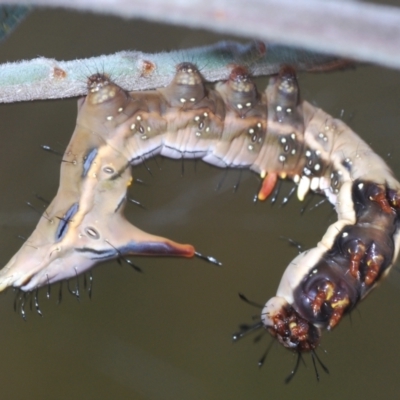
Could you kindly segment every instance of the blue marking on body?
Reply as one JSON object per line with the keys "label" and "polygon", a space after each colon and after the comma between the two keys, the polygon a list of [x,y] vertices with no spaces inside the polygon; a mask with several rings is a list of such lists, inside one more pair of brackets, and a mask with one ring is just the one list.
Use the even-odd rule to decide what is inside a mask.
{"label": "blue marking on body", "polygon": [[95,148],[88,153],[84,160],[83,167],[82,177],[85,177],[87,174],[91,166],[93,161],[97,155],[99,149]]}
{"label": "blue marking on body", "polygon": [[63,239],[63,238],[66,234],[68,230],[68,224],[71,219],[76,213],[77,212],[79,207],[79,203],[74,203],[68,210],[61,220],[60,220],[56,233],[56,241],[59,241]]}

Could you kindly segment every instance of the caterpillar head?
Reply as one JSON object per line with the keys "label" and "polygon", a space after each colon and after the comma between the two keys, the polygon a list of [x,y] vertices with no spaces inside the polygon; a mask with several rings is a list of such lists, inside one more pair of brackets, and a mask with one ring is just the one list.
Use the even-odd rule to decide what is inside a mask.
{"label": "caterpillar head", "polygon": [[313,324],[302,317],[283,297],[273,297],[267,302],[262,311],[261,318],[264,326],[284,347],[297,352],[305,352],[312,351],[318,347],[320,340],[321,330]]}

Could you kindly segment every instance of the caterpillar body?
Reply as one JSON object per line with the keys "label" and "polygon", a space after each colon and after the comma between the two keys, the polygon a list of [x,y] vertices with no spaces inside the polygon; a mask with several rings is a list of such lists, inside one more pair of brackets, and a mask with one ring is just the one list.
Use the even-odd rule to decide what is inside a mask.
{"label": "caterpillar body", "polygon": [[88,95],[78,101],[78,112],[76,128],[63,157],[59,189],[56,196],[41,218],[35,230],[17,253],[0,272],[0,290],[13,287],[29,292],[58,281],[71,278],[89,269],[99,262],[127,255],[144,255],[193,257],[195,253],[194,247],[144,232],[124,219],[123,211],[127,198],[127,189],[132,180],[130,167],[158,154],[173,158],[200,158],[207,162],[223,168],[250,168],[263,178],[258,198],[263,200],[272,192],[279,177],[292,179],[297,185],[297,196],[302,201],[309,190],[325,195],[334,206],[339,220],[331,225],[316,247],[299,255],[285,270],[276,295],[266,303],[261,316],[263,326],[286,347],[297,352],[312,351],[318,346],[322,328],[331,329],[371,291],[394,263],[400,247],[399,228],[400,185],[385,162],[345,124],[305,101],[299,102],[299,90],[294,70],[286,66],[271,79],[265,93],[259,94],[245,67],[233,67],[229,80],[217,84],[214,90],[207,88],[197,68],[192,63],[182,63],[177,66],[176,76],[168,87],[149,91],[128,93],[116,85],[105,74],[95,74],[88,78]]}

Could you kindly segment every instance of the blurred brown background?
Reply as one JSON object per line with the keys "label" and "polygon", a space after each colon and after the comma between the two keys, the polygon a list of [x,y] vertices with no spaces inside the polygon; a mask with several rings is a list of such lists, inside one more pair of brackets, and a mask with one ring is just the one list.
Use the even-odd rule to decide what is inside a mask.
{"label": "blurred brown background", "polygon": [[[1,397],[5,399],[118,399],[127,398],[159,400],[305,398],[398,398],[400,358],[400,276],[397,270],[332,333],[325,333],[319,355],[331,370],[330,377],[321,372],[321,382],[317,385],[310,357],[306,356],[307,369],[302,366],[291,384],[285,387],[283,380],[294,366],[295,357],[278,345],[274,346],[263,368],[258,371],[257,362],[269,343],[268,335],[256,345],[250,337],[233,345],[230,338],[240,322],[248,322],[260,311],[240,301],[236,293],[240,291],[261,304],[274,295],[283,271],[297,252],[279,237],[283,235],[302,242],[305,248],[313,247],[336,216],[328,205],[300,216],[301,204],[294,198],[284,209],[267,203],[254,205],[252,199],[258,187],[258,179],[253,173],[243,172],[238,193],[231,190],[239,178],[239,171],[222,171],[202,163],[184,162],[184,177],[181,177],[181,162],[159,161],[161,169],[150,159],[151,177],[142,165],[134,168],[134,176],[145,180],[146,186],[134,185],[130,194],[146,206],[148,210],[127,206],[130,221],[143,229],[182,242],[193,243],[202,252],[216,257],[225,264],[220,268],[198,260],[186,260],[142,258],[134,260],[145,272],[137,274],[127,265],[120,266],[115,262],[94,269],[93,299],[82,293],[80,303],[64,289],[62,305],[56,306],[58,285],[53,287],[51,300],[45,300],[45,290],[40,292],[40,305],[44,314],[43,319],[27,308],[27,323],[13,311],[14,294],[11,290],[0,296],[1,327],[0,340]],[[73,130],[76,113],[76,100],[0,105],[1,127],[0,165],[2,193],[0,200],[0,264],[4,265],[22,244],[17,235],[29,236],[39,216],[24,204],[28,200],[40,205],[33,193],[52,199],[58,186],[59,158],[42,151],[38,145],[47,144],[63,152]],[[153,52],[211,43],[226,38],[205,32],[148,23],[62,11],[41,11],[34,12],[1,47],[1,62],[44,56],[67,60],[130,49]],[[300,75],[303,96],[337,117],[344,109],[344,118],[391,166],[399,177],[400,76],[398,71],[363,66],[354,70],[323,75]],[[290,189],[290,184],[282,188],[281,199]],[[223,178],[222,189],[214,191]]]}

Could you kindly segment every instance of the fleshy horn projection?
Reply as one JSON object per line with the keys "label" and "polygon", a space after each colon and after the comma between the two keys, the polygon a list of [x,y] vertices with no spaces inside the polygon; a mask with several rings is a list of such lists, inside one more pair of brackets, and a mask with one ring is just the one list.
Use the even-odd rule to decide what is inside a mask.
{"label": "fleshy horn projection", "polygon": [[195,253],[193,246],[177,243],[171,240],[146,233],[133,225],[125,219],[123,212],[127,197],[127,189],[132,181],[128,152],[121,150],[121,143],[126,140],[124,129],[117,129],[127,123],[130,127],[131,114],[141,108],[141,103],[136,101],[120,88],[115,85],[104,75],[90,76],[88,85],[89,93],[86,98],[79,100],[77,124],[71,140],[64,154],[61,166],[60,183],[57,195],[43,214],[35,230],[5,267],[0,272],[0,291],[11,286],[27,291],[81,274],[99,262],[127,255],[175,256],[192,257]]}

